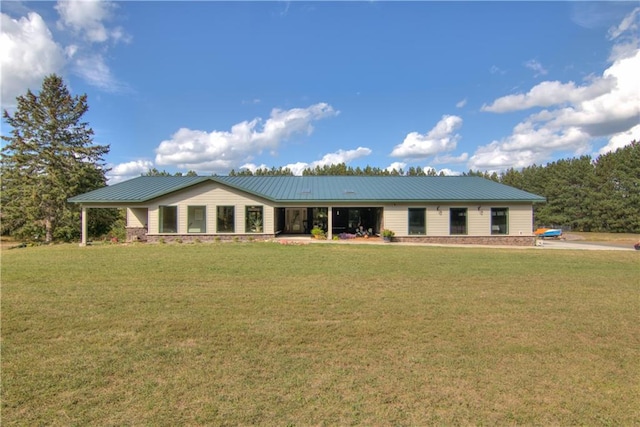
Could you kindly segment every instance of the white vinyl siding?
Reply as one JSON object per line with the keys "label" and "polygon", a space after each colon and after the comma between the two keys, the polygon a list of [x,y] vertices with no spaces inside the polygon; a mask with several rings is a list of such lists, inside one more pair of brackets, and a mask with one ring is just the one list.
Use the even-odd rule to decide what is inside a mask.
{"label": "white vinyl siding", "polygon": [[148,221],[148,208],[126,208],[126,219],[127,227],[143,227],[147,225]]}
{"label": "white vinyl siding", "polygon": [[383,211],[383,221],[382,228],[387,229],[394,231],[396,235],[407,235],[408,223],[407,206],[384,206]]}
{"label": "white vinyl siding", "polygon": [[[502,204],[474,204],[468,205],[459,204],[445,205],[426,205],[427,217],[426,221],[427,231],[426,236],[450,236],[450,208],[467,208],[467,233],[463,236],[491,236],[491,207],[509,208],[508,235],[515,236],[519,235],[524,236],[532,235],[532,212],[531,205],[523,204],[514,205]],[[408,209],[420,207],[416,205],[404,205],[400,206],[383,206],[384,227],[395,231],[396,236],[408,236]]]}
{"label": "white vinyl siding", "polygon": [[[148,225],[149,234],[157,234],[159,229],[158,218],[158,206],[178,206],[178,234],[188,234],[188,206],[206,206],[206,215],[207,233],[211,234],[216,233],[217,215],[217,206],[233,206],[235,213],[235,233],[245,234],[246,215],[246,206],[263,206],[263,234],[274,234],[274,204],[258,197],[254,197],[216,182],[208,181],[157,199],[147,204],[148,212],[146,207],[127,208],[127,224],[131,227]],[[352,202],[338,204],[326,203],[326,206],[357,207],[382,207],[382,222],[379,232],[384,228],[393,230],[397,236],[408,236],[408,208],[426,208],[426,236],[449,236],[450,217],[449,212],[450,208],[467,208],[467,236],[491,236],[491,207],[509,208],[508,236],[533,236],[532,223],[532,208],[530,203],[512,204],[491,203],[473,204],[415,204],[381,205]],[[304,202],[299,207],[309,207]],[[314,202],[314,206],[323,205]]]}
{"label": "white vinyl siding", "polygon": [[[466,235],[473,236],[486,236],[491,235],[491,228],[490,230],[491,218],[490,205],[469,205],[467,209],[467,231]],[[480,206],[480,209],[477,208]]]}
{"label": "white vinyl siding", "polygon": [[445,236],[449,235],[449,206],[445,205],[437,205],[427,207],[427,236]]}
{"label": "white vinyl siding", "polygon": [[158,206],[174,205],[179,206],[178,213],[178,234],[187,234],[188,214],[187,206],[206,206],[207,233],[215,233],[216,216],[217,206],[235,206],[235,214],[236,233],[243,233],[245,220],[245,206],[264,206],[263,214],[264,218],[264,233],[274,233],[273,227],[274,221],[274,211],[273,207],[260,198],[251,198],[243,193],[213,182],[206,182],[155,200],[149,206],[149,234],[156,234],[158,229]]}
{"label": "white vinyl siding", "polygon": [[516,236],[520,235],[523,236],[533,236],[533,213],[531,204],[522,204],[520,205],[509,205],[509,226],[508,224],[509,235]]}

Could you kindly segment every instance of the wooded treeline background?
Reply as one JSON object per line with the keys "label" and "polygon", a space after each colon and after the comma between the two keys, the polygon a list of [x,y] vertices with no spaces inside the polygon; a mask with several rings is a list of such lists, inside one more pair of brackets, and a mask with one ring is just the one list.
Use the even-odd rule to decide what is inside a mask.
{"label": "wooded treeline background", "polygon": [[[10,133],[1,136],[5,143],[0,150],[0,232],[19,240],[51,242],[57,240],[68,241],[77,240],[80,235],[80,206],[66,202],[69,198],[107,185],[107,167],[104,158],[109,152],[109,146],[93,144],[93,131],[82,118],[88,109],[87,96],[72,96],[60,76],[51,75],[46,77],[38,95],[29,91],[16,99],[17,107],[14,113],[3,111],[3,118],[11,128]],[[480,176],[545,197],[547,202],[534,205],[535,225],[584,231],[640,233],[640,143],[633,141],[627,146],[593,159],[589,156],[556,161],[543,166],[533,165],[520,170],[510,169],[501,174],[476,171],[469,171],[463,175]],[[302,175],[436,176],[435,170],[412,167],[407,170],[389,170],[370,166],[353,168],[342,163],[305,169]],[[93,209],[89,219],[89,233],[92,237],[111,236],[124,237],[124,218],[122,209]],[[290,168],[229,171],[230,176],[258,175],[294,175]],[[165,176],[171,173],[152,168],[143,175]],[[185,176],[197,175],[194,171],[188,171]]]}
{"label": "wooded treeline background", "polygon": [[[601,155],[595,159],[587,155],[579,157],[560,160],[542,166],[534,165],[520,169],[512,168],[500,174],[470,170],[462,175],[468,176],[479,176],[545,197],[547,202],[534,205],[535,221],[537,226],[561,227],[575,231],[597,232],[640,233],[640,143],[633,140],[630,144],[613,152]],[[319,166],[303,170],[303,176],[335,175],[408,176],[434,176],[438,175],[434,170],[411,167],[407,170],[388,170],[375,167],[355,168],[342,164]],[[286,168],[267,169],[231,171],[230,176],[254,175],[258,176],[281,175],[293,175],[292,171]]]}

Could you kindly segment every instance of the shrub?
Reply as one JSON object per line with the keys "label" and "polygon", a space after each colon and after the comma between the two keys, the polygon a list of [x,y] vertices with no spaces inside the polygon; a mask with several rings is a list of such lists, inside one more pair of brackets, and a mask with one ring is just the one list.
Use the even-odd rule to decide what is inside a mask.
{"label": "shrub", "polygon": [[382,232],[382,236],[385,237],[390,238],[394,236],[395,234],[395,232],[389,229],[383,229]]}
{"label": "shrub", "polygon": [[326,239],[326,235],[325,231],[321,228],[316,226],[311,230],[311,234],[317,239]]}

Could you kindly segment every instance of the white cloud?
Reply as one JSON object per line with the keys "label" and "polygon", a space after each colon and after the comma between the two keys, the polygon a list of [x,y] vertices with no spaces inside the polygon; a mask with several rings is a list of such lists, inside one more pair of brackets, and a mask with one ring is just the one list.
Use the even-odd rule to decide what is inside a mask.
{"label": "white cloud", "polygon": [[475,170],[502,170],[510,167],[521,168],[528,166],[534,163],[539,163],[545,160],[549,152],[545,151],[522,150],[514,151],[505,150],[503,145],[499,141],[495,141],[487,145],[479,147],[469,161],[469,168]]}
{"label": "white cloud", "polygon": [[599,154],[604,154],[609,152],[613,152],[620,148],[624,147],[633,141],[640,141],[640,123],[627,131],[616,134],[612,136],[609,140],[608,144],[599,150]]}
{"label": "white cloud", "polygon": [[462,172],[455,171],[447,168],[439,169],[430,166],[426,166],[422,168],[426,174],[427,173],[433,172],[437,175],[444,174],[442,175],[449,176],[457,176],[462,175]]}
{"label": "white cloud", "polygon": [[341,149],[335,152],[326,154],[323,156],[321,160],[312,163],[312,167],[344,163],[348,163],[356,159],[364,157],[370,155],[372,151],[368,148],[363,147],[359,147],[354,150],[343,150]]}
{"label": "white cloud", "polygon": [[161,165],[174,165],[182,168],[200,171],[220,172],[225,173],[243,163],[250,162],[253,157],[262,153],[265,149],[273,152],[286,140],[295,134],[309,134],[313,131],[312,122],[339,114],[329,105],[325,103],[319,103],[306,108],[296,108],[288,110],[273,109],[269,118],[263,123],[261,119],[257,118],[251,121],[244,121],[232,126],[230,131],[213,131],[209,132],[184,128],[179,129],[169,140],[162,141],[156,150],[156,164]]}
{"label": "white cloud", "polygon": [[444,168],[436,171],[438,175],[442,173],[443,175],[448,176],[459,176],[463,174],[461,172],[452,170],[447,168]]}
{"label": "white cloud", "polygon": [[260,102],[262,101],[258,98],[255,98],[251,100],[244,100],[241,102],[243,105],[252,104],[254,105],[262,103]]}
{"label": "white cloud", "polygon": [[393,162],[386,168],[384,169],[386,170],[390,172],[391,172],[394,170],[398,171],[406,169],[407,163],[403,162]]}
{"label": "white cloud", "polygon": [[65,0],[58,1],[55,7],[61,17],[57,24],[60,29],[70,29],[74,34],[82,39],[66,48],[67,55],[72,65],[73,72],[95,87],[108,92],[118,92],[125,89],[124,85],[118,82],[112,73],[104,57],[104,48],[102,52],[95,50],[95,44],[103,44],[110,42],[130,42],[130,36],[120,27],[110,27],[104,24],[113,18],[113,13],[117,7],[116,3],[110,1],[92,0]]}
{"label": "white cloud", "polygon": [[545,107],[567,103],[577,103],[597,97],[610,91],[615,84],[615,80],[604,78],[594,80],[587,86],[576,87],[575,82],[563,83],[556,81],[545,81],[533,87],[528,93],[524,94],[509,95],[504,97],[499,98],[490,105],[483,105],[480,111],[502,113],[528,109],[535,107]]}
{"label": "white cloud", "polygon": [[446,164],[459,163],[463,163],[467,161],[469,157],[468,153],[465,152],[458,156],[446,155],[440,155],[435,157],[433,161],[437,164],[441,164],[448,163]]}
{"label": "white cloud", "polygon": [[490,73],[493,74],[503,75],[506,74],[506,70],[504,70],[495,65],[493,65],[490,69]]}
{"label": "white cloud", "polygon": [[[633,42],[633,51],[629,50],[629,39],[621,32],[625,30],[634,31],[634,24],[630,24],[626,18],[615,33],[616,39],[625,44],[625,55],[611,55],[615,60],[602,74],[601,78],[594,78],[584,86],[576,86],[573,82],[565,83],[554,81],[543,82],[533,88],[526,94],[512,95],[497,99],[491,105],[483,107],[483,111],[508,112],[538,107],[548,107],[530,115],[517,125],[510,136],[479,148],[469,160],[469,166],[473,169],[503,169],[511,167],[520,167],[547,161],[557,152],[572,152],[576,155],[588,154],[596,141],[604,137],[610,138],[608,145],[600,150],[601,153],[618,148],[631,142],[640,124],[640,80],[637,76],[640,69],[640,50],[637,39]],[[637,16],[638,8],[630,15]],[[612,47],[612,52],[616,51],[617,45]]]}
{"label": "white cloud", "polygon": [[110,185],[133,178],[145,173],[154,167],[153,162],[146,160],[137,160],[110,166],[111,170],[107,174],[108,180]]}
{"label": "white cloud", "polygon": [[71,28],[75,33],[80,35],[88,41],[92,43],[103,43],[111,40],[115,42],[122,41],[128,41],[129,37],[121,27],[109,28],[103,22],[110,20],[117,5],[113,2],[109,1],[93,0],[65,0],[63,1],[58,1],[55,7],[61,17],[57,25],[62,28]]}
{"label": "white cloud", "polygon": [[622,20],[620,24],[609,29],[608,38],[616,42],[611,52],[609,59],[612,63],[634,55],[639,45],[638,18],[640,15],[640,7],[637,7]]}
{"label": "white cloud", "polygon": [[64,50],[65,54],[68,59],[73,59],[77,52],[78,52],[79,48],[77,45],[73,44],[66,46]]}
{"label": "white cloud", "polygon": [[1,14],[0,37],[0,57],[2,97],[2,108],[9,108],[15,105],[15,98],[25,93],[27,89],[38,90],[44,77],[53,73],[60,74],[68,68],[92,85],[106,91],[122,91],[125,87],[114,78],[104,58],[104,47],[100,53],[95,48],[96,43],[128,41],[130,38],[121,27],[109,28],[103,22],[111,18],[116,7],[116,3],[91,0],[74,0],[72,1],[59,1],[55,7],[60,15],[59,28],[64,31],[69,29],[78,37],[63,48],[54,38],[47,24],[40,15],[34,12],[27,12],[26,16],[15,19],[6,14]]}
{"label": "white cloud", "polygon": [[524,65],[535,72],[534,76],[537,77],[539,76],[548,74],[548,72],[542,65],[539,61],[535,60],[531,59],[533,60],[526,61]]}
{"label": "white cloud", "polygon": [[116,93],[130,90],[126,85],[117,80],[113,75],[109,67],[106,63],[103,56],[99,54],[93,54],[86,56],[79,56],[73,61],[72,68],[73,73],[79,76],[89,84],[106,92]]}
{"label": "white cloud", "polygon": [[257,165],[253,163],[247,163],[240,166],[239,169],[245,169],[249,170],[253,173],[254,173],[259,169],[268,169],[268,166],[265,164]]}
{"label": "white cloud", "polygon": [[370,155],[372,151],[368,148],[363,147],[359,147],[354,150],[343,150],[341,149],[335,152],[326,154],[320,159],[311,163],[299,162],[287,165],[283,168],[288,168],[296,175],[301,175],[305,169],[310,168],[322,167],[326,165],[331,165],[343,163],[347,164],[353,160]]}
{"label": "white cloud", "polygon": [[63,50],[53,39],[52,35],[42,17],[36,13],[31,12],[25,17],[14,19],[5,14],[1,14],[0,53],[2,107],[6,108],[15,105],[15,97],[25,94],[27,89],[34,91],[40,88],[43,79],[46,75],[59,72],[65,66],[65,59]]}
{"label": "white cloud", "polygon": [[454,150],[460,137],[456,132],[462,126],[462,120],[460,117],[451,115],[444,115],[434,128],[424,135],[414,132],[409,133],[401,144],[396,145],[390,155],[394,157],[409,159],[419,159]]}
{"label": "white cloud", "polygon": [[466,98],[456,103],[456,107],[458,108],[462,108],[467,105],[467,100]]}
{"label": "white cloud", "polygon": [[296,162],[298,163],[289,164],[284,167],[290,169],[294,175],[299,176],[301,176],[306,168],[309,167],[309,164],[304,162]]}
{"label": "white cloud", "polygon": [[306,108],[296,108],[288,110],[273,109],[270,118],[264,123],[263,132],[255,133],[255,140],[266,147],[276,147],[282,140],[286,140],[292,135],[296,133],[302,133],[311,134],[313,130],[311,123],[316,120],[340,114],[329,105],[325,103],[319,103]]}
{"label": "white cloud", "polygon": [[608,35],[610,40],[614,40],[624,35],[632,35],[632,37],[637,36],[638,26],[638,15],[640,15],[640,7],[636,8],[623,19],[620,24],[609,29]]}

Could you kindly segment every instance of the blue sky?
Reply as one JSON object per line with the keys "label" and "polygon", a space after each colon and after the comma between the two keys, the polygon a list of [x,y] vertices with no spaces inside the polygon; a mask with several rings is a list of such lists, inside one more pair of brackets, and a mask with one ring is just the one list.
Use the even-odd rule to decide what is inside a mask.
{"label": "blue sky", "polygon": [[44,75],[60,73],[74,94],[87,93],[90,109],[86,118],[95,132],[95,143],[111,145],[108,157],[110,183],[134,177],[153,167],[171,172],[194,170],[201,174],[226,174],[232,169],[283,166],[299,172],[306,167],[343,162],[354,167],[369,165],[384,168],[428,167],[451,175],[473,170],[500,171],[586,154],[597,156],[640,138],[640,56],[638,27],[640,8],[635,2],[137,2],[82,1],[2,2],[1,52],[2,68],[2,107],[11,112],[16,96],[39,89]]}

